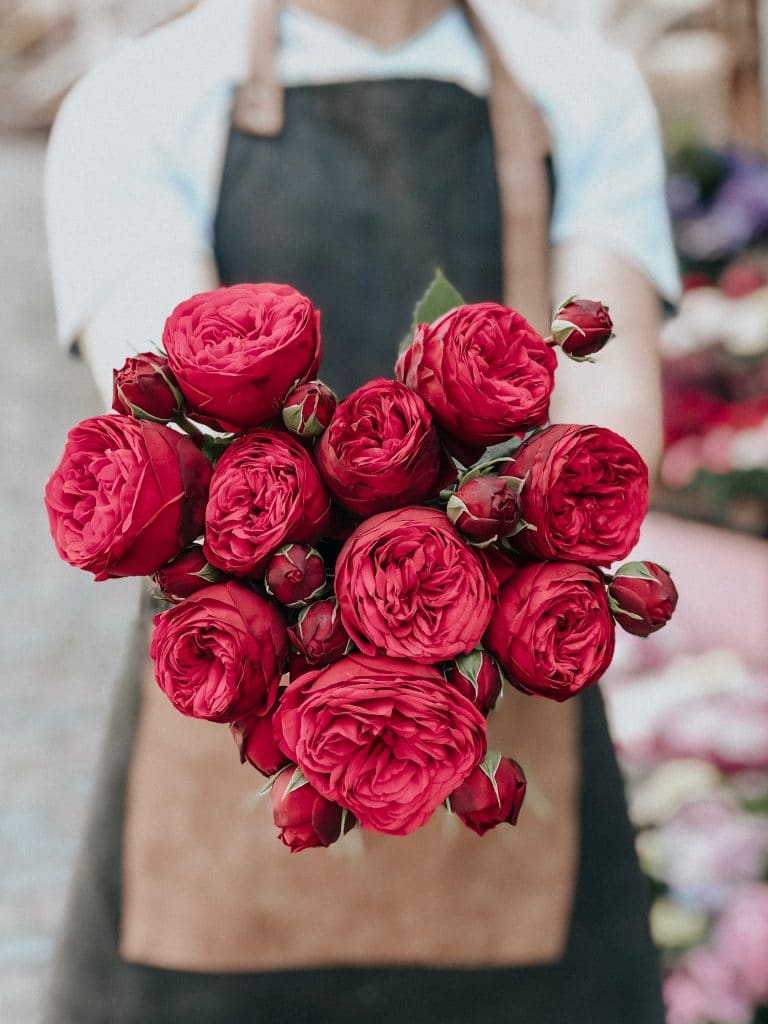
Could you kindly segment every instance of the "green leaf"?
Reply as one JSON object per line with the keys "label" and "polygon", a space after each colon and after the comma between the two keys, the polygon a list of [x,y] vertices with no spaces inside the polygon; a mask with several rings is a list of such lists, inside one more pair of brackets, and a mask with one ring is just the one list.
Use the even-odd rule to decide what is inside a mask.
{"label": "green leaf", "polygon": [[438,268],[432,281],[423,296],[417,303],[414,309],[412,325],[412,331],[421,323],[432,323],[447,312],[457,307],[465,304],[465,300],[453,285],[445,277],[442,270]]}

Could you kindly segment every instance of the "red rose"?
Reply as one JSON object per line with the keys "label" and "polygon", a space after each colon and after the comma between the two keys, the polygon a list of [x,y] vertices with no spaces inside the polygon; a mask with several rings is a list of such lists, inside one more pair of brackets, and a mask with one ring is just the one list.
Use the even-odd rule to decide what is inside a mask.
{"label": "red rose", "polygon": [[209,463],[189,438],[168,427],[119,415],[106,415],[85,420],[69,432],[62,458],[44,490],[52,537],[61,557],[74,566],[92,572],[98,580],[121,576],[149,575],[170,560],[202,532],[204,507],[211,475]]}
{"label": "red rose", "polygon": [[574,297],[558,309],[552,324],[553,339],[569,357],[578,361],[586,359],[603,348],[613,335],[613,323],[607,306],[597,301],[581,299]]}
{"label": "red rose", "polygon": [[319,316],[309,299],[287,285],[264,283],[234,285],[195,295],[178,305],[167,319],[163,334],[163,344],[172,371],[195,417],[222,429],[237,432],[266,423],[280,414],[285,397],[296,384],[314,378],[319,365],[321,353]]}
{"label": "red rose", "polygon": [[230,444],[215,465],[206,512],[204,551],[211,564],[237,575],[256,575],[263,571],[271,553],[287,542],[313,542],[322,536],[329,519],[331,499],[309,455],[299,442],[287,434],[263,430],[247,434]]}
{"label": "red rose", "polygon": [[328,428],[316,447],[316,459],[324,479],[340,503],[356,514],[364,516],[421,501],[437,493],[443,483],[455,475],[445,458],[431,414],[417,394],[398,382],[376,379],[359,388],[339,405]]}
{"label": "red rose", "polygon": [[444,513],[432,509],[417,507],[379,514],[363,522],[345,543],[337,559],[335,585],[343,623],[356,646],[366,654],[381,653],[429,664],[472,651],[478,645],[493,612],[493,597],[485,565],[480,556],[463,541]]}
{"label": "red rose", "polygon": [[602,576],[596,569],[571,563],[551,562],[530,565],[519,570],[501,589],[498,604],[484,641],[485,645],[499,661],[509,681],[521,691],[563,701],[595,682],[604,674],[613,657],[615,633]]}
{"label": "red rose", "polygon": [[168,366],[168,360],[161,355],[150,352],[127,358],[121,369],[113,371],[113,408],[115,412],[163,422],[173,419],[182,408],[182,397],[174,381]]}
{"label": "red rose", "polygon": [[514,545],[537,558],[606,565],[625,557],[637,542],[648,503],[648,470],[638,452],[621,436],[606,428],[565,424],[552,426],[534,435],[515,453],[514,460],[504,468],[509,472],[527,479],[520,496],[522,519],[536,528],[522,531],[515,536]]}
{"label": "red rose", "polygon": [[152,577],[165,598],[172,600],[181,600],[202,589],[222,580],[223,574],[209,565],[201,547],[194,544],[180,553],[175,559],[156,571]]}
{"label": "red rose", "polygon": [[288,607],[299,607],[320,596],[326,587],[326,571],[324,562],[318,551],[306,544],[289,543],[280,548],[270,559],[265,572],[265,585],[268,592],[282,604]]}
{"label": "red rose", "polygon": [[495,752],[489,752],[482,764],[475,768],[465,781],[450,797],[450,807],[465,825],[481,836],[491,829],[502,823],[516,824],[526,791],[526,780],[524,772],[518,763]]}
{"label": "red rose", "polygon": [[355,822],[353,817],[336,804],[324,798],[300,775],[288,768],[276,778],[271,790],[271,798],[274,824],[279,828],[279,837],[292,853],[315,847],[328,847],[352,828]]}
{"label": "red rose", "polygon": [[626,563],[617,570],[608,588],[609,600],[615,619],[627,632],[639,636],[647,636],[663,627],[672,616],[678,602],[678,592],[668,572],[656,563],[646,561]]}
{"label": "red rose", "polygon": [[337,405],[337,398],[334,392],[320,381],[311,381],[300,385],[289,394],[282,411],[282,416],[285,427],[297,437],[309,438],[319,436],[328,427]]}
{"label": "red rose", "polygon": [[329,598],[312,603],[302,610],[295,626],[289,629],[289,636],[294,646],[307,664],[314,667],[330,664],[349,652],[351,645],[351,640],[344,627],[340,614],[337,600]]}
{"label": "red rose", "polygon": [[420,394],[444,431],[464,445],[484,448],[546,422],[557,357],[544,340],[520,314],[496,303],[487,302],[459,307],[447,313],[431,325],[419,325],[414,341],[398,362],[397,377]]}
{"label": "red rose", "polygon": [[288,758],[279,747],[274,735],[272,714],[261,716],[255,715],[230,723],[231,732],[239,750],[241,763],[248,762],[265,776],[270,777],[290,763]]}
{"label": "red rose", "polygon": [[520,516],[520,481],[513,477],[495,476],[478,476],[461,485],[450,498],[447,504],[447,514],[458,530],[472,542],[483,544],[507,537],[516,529]]}
{"label": "red rose", "polygon": [[354,653],[327,668],[302,676],[286,689],[275,716],[275,733],[284,750],[297,762],[306,777],[323,796],[351,810],[362,826],[384,833],[404,835],[423,825],[449,794],[455,790],[486,754],[485,721],[474,705],[447,685],[435,668],[384,657],[372,657]]}
{"label": "red rose", "polygon": [[155,617],[155,626],[150,653],[155,662],[156,682],[178,710],[189,716],[221,722],[230,722],[246,715],[267,713],[274,703],[280,678],[288,655],[288,639],[284,619],[272,604],[235,581],[208,587]]}
{"label": "red rose", "polygon": [[502,693],[503,677],[497,662],[489,653],[480,649],[458,656],[455,661],[444,669],[445,679],[474,704],[486,717],[494,707]]}

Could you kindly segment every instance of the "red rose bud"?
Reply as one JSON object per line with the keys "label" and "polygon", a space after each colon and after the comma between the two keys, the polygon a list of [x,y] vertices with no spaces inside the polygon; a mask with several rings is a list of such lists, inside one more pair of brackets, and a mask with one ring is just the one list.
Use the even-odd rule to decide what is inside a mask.
{"label": "red rose bud", "polygon": [[495,476],[478,476],[462,484],[449,499],[446,511],[451,522],[474,544],[487,544],[511,535],[519,522],[520,510],[519,495],[523,481],[515,477]]}
{"label": "red rose bud", "polygon": [[265,716],[253,716],[230,723],[230,728],[240,754],[241,763],[248,762],[266,777],[272,776],[290,763],[290,759],[281,751],[276,742],[273,731],[272,714]]}
{"label": "red rose bud", "polygon": [[503,677],[499,666],[495,659],[485,651],[479,649],[464,655],[459,655],[452,665],[448,666],[444,672],[446,680],[466,697],[486,716],[493,709],[502,693]]}
{"label": "red rose bud", "polygon": [[338,400],[333,391],[320,381],[310,381],[295,388],[288,396],[282,411],[283,422],[288,430],[297,437],[313,438],[322,434],[329,424],[337,405]]}
{"label": "red rose bud", "polygon": [[182,409],[182,395],[175,382],[166,358],[158,354],[147,352],[127,359],[120,370],[113,370],[113,399],[112,408],[116,412],[158,422],[166,422],[174,418]]}
{"label": "red rose bud", "polygon": [[289,768],[279,773],[271,788],[273,820],[279,831],[279,837],[292,853],[315,847],[328,847],[355,825],[355,818],[337,804],[322,797],[306,779],[298,767],[293,770]]}
{"label": "red rose bud", "polygon": [[526,789],[526,780],[523,770],[517,762],[491,750],[480,765],[473,770],[464,782],[450,797],[450,808],[462,821],[465,825],[481,836],[491,829],[504,822],[515,825],[524,800]]}
{"label": "red rose bud", "polygon": [[578,361],[587,359],[593,354],[601,350],[613,335],[613,323],[607,306],[597,301],[581,299],[574,297],[562,305],[556,312],[552,325],[552,338],[569,357]]}
{"label": "red rose bud", "polygon": [[293,543],[284,545],[272,557],[268,563],[265,578],[266,589],[276,600],[287,607],[299,607],[320,596],[326,587],[326,576],[325,565],[321,556],[313,547],[303,544]]}
{"label": "red rose bud", "polygon": [[333,598],[328,598],[309,605],[301,612],[296,625],[288,630],[292,642],[298,651],[311,666],[329,665],[348,653],[351,648],[351,640],[341,620],[338,602]]}
{"label": "red rose bud", "polygon": [[159,569],[151,577],[168,600],[181,600],[208,586],[224,580],[224,574],[210,565],[207,561],[200,545],[193,545],[180,553],[175,559]]}
{"label": "red rose bud", "polygon": [[678,592],[668,572],[654,562],[629,562],[619,568],[608,588],[609,604],[615,619],[627,632],[639,636],[647,636],[663,627],[671,617],[678,602]]}

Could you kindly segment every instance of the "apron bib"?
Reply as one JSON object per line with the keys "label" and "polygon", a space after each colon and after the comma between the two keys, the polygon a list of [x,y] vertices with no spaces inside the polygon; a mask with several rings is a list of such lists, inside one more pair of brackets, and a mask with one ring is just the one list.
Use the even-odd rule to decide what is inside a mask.
{"label": "apron bib", "polygon": [[[121,956],[134,962],[184,970],[225,972],[336,965],[449,965],[459,967],[545,963],[561,959],[567,943],[578,863],[580,770],[578,700],[561,705],[509,689],[489,721],[490,745],[520,760],[530,779],[529,797],[515,829],[501,827],[481,839],[440,811],[426,827],[404,839],[355,830],[334,848],[292,855],[275,837],[268,797],[256,798],[263,780],[251,767],[240,765],[228,729],[182,717],[156,687],[147,663],[129,784],[124,842]],[[222,282],[284,280],[309,295],[322,312],[323,379],[343,395],[374,376],[392,377],[398,343],[407,329],[414,304],[439,265],[469,301],[505,299],[544,329],[549,315],[546,288],[548,191],[543,133],[531,106],[495,61],[489,39],[485,40],[494,72],[491,105],[453,84],[422,80],[374,81],[280,89],[272,75],[272,4],[258,5],[254,77],[238,92],[215,224],[215,251]]]}

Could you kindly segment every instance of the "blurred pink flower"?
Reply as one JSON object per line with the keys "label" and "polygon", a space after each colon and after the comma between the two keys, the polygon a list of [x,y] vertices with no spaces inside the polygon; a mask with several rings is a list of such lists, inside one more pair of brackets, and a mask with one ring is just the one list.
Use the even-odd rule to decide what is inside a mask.
{"label": "blurred pink flower", "polygon": [[702,948],[688,953],[665,979],[664,990],[668,1024],[751,1024],[753,1017],[753,1002],[740,987],[738,978],[730,965],[713,950]]}
{"label": "blurred pink flower", "polygon": [[730,897],[735,887],[762,877],[768,855],[768,819],[745,811],[726,798],[710,798],[695,801],[683,806],[649,836],[641,847],[641,854],[656,877],[666,882],[674,899],[693,907],[719,910]]}
{"label": "blurred pink flower", "polygon": [[708,761],[724,772],[757,771],[768,771],[768,688],[763,683],[754,695],[736,694],[716,694],[683,704],[670,710],[659,726],[656,738],[656,751],[661,758],[694,758]]}
{"label": "blurred pink flower", "polygon": [[741,889],[728,904],[718,922],[715,933],[715,947],[722,958],[735,972],[743,989],[755,1003],[768,1003],[768,884],[755,884]]}

